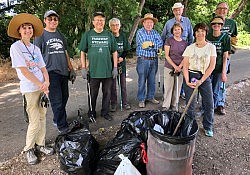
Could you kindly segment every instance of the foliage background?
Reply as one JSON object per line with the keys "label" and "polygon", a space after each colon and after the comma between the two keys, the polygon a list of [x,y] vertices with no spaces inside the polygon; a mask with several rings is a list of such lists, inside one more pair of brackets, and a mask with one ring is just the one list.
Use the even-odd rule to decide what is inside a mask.
{"label": "foliage background", "polygon": [[[169,19],[173,17],[171,8],[175,2],[180,2],[182,1],[170,0],[146,0],[142,11],[142,15],[138,13],[140,4],[143,0],[72,0],[68,1],[60,0],[25,0],[20,4],[15,5],[14,9],[16,13],[26,12],[36,14],[42,21],[44,12],[50,9],[55,10],[60,15],[59,30],[66,36],[69,46],[69,53],[73,55],[77,54],[77,47],[83,32],[92,28],[92,14],[97,11],[103,11],[106,16],[106,29],[109,29],[108,24],[108,20],[114,17],[120,18],[122,25],[122,30],[129,34],[137,16],[143,16],[144,14],[149,12],[154,14],[154,16],[158,18],[159,22],[154,28],[161,33],[165,23]],[[186,0],[187,5],[185,8],[185,15],[189,17],[193,25],[199,22],[204,22],[209,23],[217,3],[221,0]],[[239,45],[250,45],[250,4],[248,0],[247,4],[243,10],[235,19],[237,23],[240,37],[239,41]],[[7,36],[7,27],[11,17],[5,15],[3,11],[0,12],[0,41],[1,45],[0,50],[0,55],[3,59],[9,57],[9,46],[15,41]],[[227,0],[230,7],[229,16],[238,7],[240,0]]]}

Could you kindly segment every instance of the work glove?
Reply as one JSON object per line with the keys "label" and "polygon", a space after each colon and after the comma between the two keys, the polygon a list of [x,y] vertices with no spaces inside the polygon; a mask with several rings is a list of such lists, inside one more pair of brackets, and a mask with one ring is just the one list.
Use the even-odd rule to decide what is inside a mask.
{"label": "work glove", "polygon": [[87,72],[86,68],[82,68],[84,69],[81,69],[82,78],[85,79],[87,79]]}
{"label": "work glove", "polygon": [[231,37],[231,41],[230,39],[232,45],[235,45],[236,47],[238,40],[237,36],[233,37]]}
{"label": "work glove", "polygon": [[118,76],[118,72],[117,67],[114,67],[112,73],[113,79],[114,79]]}
{"label": "work glove", "polygon": [[142,43],[142,48],[145,49],[149,47],[154,47],[154,46],[153,42],[149,41],[146,41]]}
{"label": "work glove", "polygon": [[74,84],[74,82],[76,79],[76,74],[74,70],[72,70],[74,69],[70,70],[69,75],[69,81],[73,82],[71,83]]}
{"label": "work glove", "polygon": [[48,108],[49,106],[49,102],[50,104],[49,99],[45,93],[43,91],[40,96],[40,103],[42,107]]}

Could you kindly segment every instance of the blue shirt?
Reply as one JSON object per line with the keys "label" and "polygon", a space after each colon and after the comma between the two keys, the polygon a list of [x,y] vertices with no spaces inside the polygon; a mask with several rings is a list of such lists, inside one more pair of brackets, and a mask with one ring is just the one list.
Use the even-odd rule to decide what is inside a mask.
{"label": "blue shirt", "polygon": [[[144,27],[137,31],[136,38],[136,52],[137,56],[151,57],[155,57],[157,56],[157,52],[159,48],[162,48],[163,44],[162,40],[159,34],[156,30],[152,29],[148,34]],[[154,43],[154,47],[152,49],[151,47],[144,49],[142,47],[142,43],[146,41],[150,41]]]}
{"label": "blue shirt", "polygon": [[[193,29],[190,21],[189,18],[185,17],[182,16],[181,19],[181,24],[183,28],[182,36],[181,36],[183,40],[187,41],[189,46],[192,42],[193,44]],[[175,18],[171,18],[173,19],[168,20],[165,25],[163,30],[161,38],[162,38],[164,44],[166,39],[173,36],[172,32],[171,34],[171,29],[174,24],[176,23],[176,19]]]}

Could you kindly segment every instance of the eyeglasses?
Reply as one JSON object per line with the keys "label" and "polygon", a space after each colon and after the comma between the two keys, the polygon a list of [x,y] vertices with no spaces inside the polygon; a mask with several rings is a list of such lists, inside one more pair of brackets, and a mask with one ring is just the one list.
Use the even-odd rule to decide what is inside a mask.
{"label": "eyeglasses", "polygon": [[55,20],[53,21],[58,21],[58,17],[47,17],[47,20],[51,22],[51,21]]}
{"label": "eyeglasses", "polygon": [[218,7],[217,10],[227,10],[229,8],[223,7]]}
{"label": "eyeglasses", "polygon": [[96,22],[104,22],[106,20],[93,20]]}
{"label": "eyeglasses", "polygon": [[111,27],[118,27],[120,25],[118,24],[111,24]]}

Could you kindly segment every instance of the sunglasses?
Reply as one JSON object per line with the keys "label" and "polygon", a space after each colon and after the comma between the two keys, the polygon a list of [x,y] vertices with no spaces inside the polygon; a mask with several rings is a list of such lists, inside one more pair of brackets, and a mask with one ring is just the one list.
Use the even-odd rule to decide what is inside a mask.
{"label": "sunglasses", "polygon": [[224,25],[221,23],[212,23],[212,25],[216,25],[216,24],[220,25]]}
{"label": "sunglasses", "polygon": [[49,21],[54,21],[52,20],[57,21],[58,21],[58,17],[47,17],[48,22]]}

